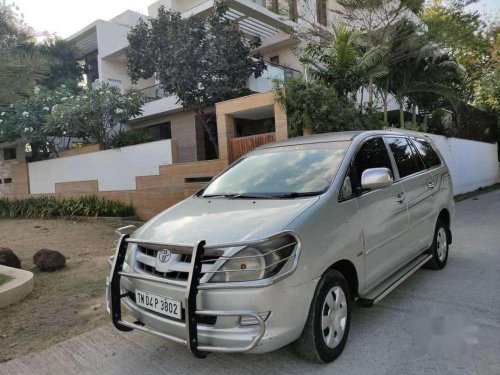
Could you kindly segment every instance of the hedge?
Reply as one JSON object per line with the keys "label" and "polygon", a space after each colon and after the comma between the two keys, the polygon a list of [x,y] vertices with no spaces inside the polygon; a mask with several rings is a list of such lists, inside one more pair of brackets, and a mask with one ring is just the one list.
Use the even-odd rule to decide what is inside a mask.
{"label": "hedge", "polygon": [[26,218],[47,219],[67,216],[104,217],[121,217],[134,216],[134,211],[133,206],[116,201],[101,199],[95,196],[86,196],[86,197],[62,199],[57,199],[53,197],[41,197],[11,200],[6,198],[0,198],[0,218]]}

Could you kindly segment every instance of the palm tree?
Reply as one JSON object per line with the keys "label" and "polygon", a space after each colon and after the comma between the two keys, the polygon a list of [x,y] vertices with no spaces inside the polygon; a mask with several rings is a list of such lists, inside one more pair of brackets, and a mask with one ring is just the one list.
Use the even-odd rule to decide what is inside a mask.
{"label": "palm tree", "polygon": [[32,31],[24,22],[22,17],[12,4],[7,5],[0,2],[0,109],[4,109],[20,99],[32,94],[37,81],[42,78],[48,71],[48,62],[40,53],[26,49],[26,45],[32,44]]}
{"label": "palm tree", "polygon": [[20,51],[13,48],[0,50],[0,109],[5,109],[15,102],[32,94],[38,80],[42,79],[48,71],[48,63],[46,59],[38,53],[34,52]]}
{"label": "palm tree", "polygon": [[[422,94],[438,96],[446,100],[453,106],[458,105],[458,97],[449,83],[458,76],[460,71],[460,66],[448,57],[445,52],[435,44],[428,41],[424,34],[419,31],[416,25],[408,21],[402,21],[397,25],[389,42],[391,46],[386,61],[389,72],[382,84],[385,91],[385,101],[389,92],[394,95],[399,105],[399,119],[400,127],[404,127],[404,106],[408,99]],[[412,120],[416,124],[415,102],[410,102],[412,109]],[[387,105],[385,104],[384,120],[387,121]]]}
{"label": "palm tree", "polygon": [[342,99],[347,100],[349,96],[357,92],[359,88],[374,80],[385,76],[388,72],[387,68],[382,63],[387,52],[387,48],[383,46],[378,45],[364,50],[361,44],[361,34],[353,28],[349,28],[344,23],[333,27],[333,39],[327,44],[319,44],[309,43],[302,53],[301,60],[307,67],[312,76],[334,87]]}

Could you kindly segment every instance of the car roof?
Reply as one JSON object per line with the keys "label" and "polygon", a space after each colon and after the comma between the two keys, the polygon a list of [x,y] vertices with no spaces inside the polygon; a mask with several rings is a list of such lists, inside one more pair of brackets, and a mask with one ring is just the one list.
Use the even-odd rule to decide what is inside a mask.
{"label": "car roof", "polygon": [[319,143],[343,141],[353,141],[356,137],[364,138],[377,135],[390,135],[413,136],[425,137],[425,134],[398,129],[396,130],[370,130],[350,131],[326,133],[291,138],[287,140],[274,143],[266,144],[258,148],[258,150],[279,147],[308,144]]}

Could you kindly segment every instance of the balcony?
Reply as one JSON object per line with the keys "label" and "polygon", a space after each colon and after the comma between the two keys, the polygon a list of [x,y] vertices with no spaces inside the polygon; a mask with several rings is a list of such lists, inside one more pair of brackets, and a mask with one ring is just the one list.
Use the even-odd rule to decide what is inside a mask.
{"label": "balcony", "polygon": [[[135,91],[141,93],[145,96],[146,104],[142,107],[143,113],[138,119],[176,110],[182,109],[182,105],[178,101],[178,96],[167,96],[162,88],[160,84],[159,84],[158,84]],[[257,93],[269,92],[273,90],[273,79],[285,80],[294,77],[299,77],[303,74],[301,72],[293,69],[268,62],[266,62],[267,68],[259,78],[250,77],[248,81],[248,87],[252,92]]]}
{"label": "balcony", "polygon": [[301,77],[302,73],[300,71],[276,64],[266,62],[267,68],[259,78],[255,78],[254,76],[250,77],[249,81],[248,86],[253,92],[259,92],[257,93],[267,92],[273,90],[273,80],[276,79],[281,80],[285,80],[291,78]]}

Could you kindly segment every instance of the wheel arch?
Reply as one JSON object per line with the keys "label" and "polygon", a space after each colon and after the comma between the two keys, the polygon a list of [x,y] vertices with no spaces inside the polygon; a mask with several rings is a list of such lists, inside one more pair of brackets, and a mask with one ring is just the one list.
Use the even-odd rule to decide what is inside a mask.
{"label": "wheel arch", "polygon": [[348,283],[352,298],[359,297],[359,283],[358,274],[355,266],[350,260],[344,259],[336,262],[329,267],[328,270],[335,270],[342,274]]}
{"label": "wheel arch", "polygon": [[440,219],[444,221],[446,225],[447,234],[448,240],[448,244],[451,244],[452,242],[452,235],[450,227],[451,223],[451,217],[449,209],[443,208],[440,212],[438,216],[438,219]]}

